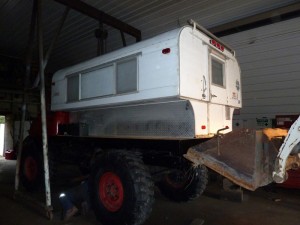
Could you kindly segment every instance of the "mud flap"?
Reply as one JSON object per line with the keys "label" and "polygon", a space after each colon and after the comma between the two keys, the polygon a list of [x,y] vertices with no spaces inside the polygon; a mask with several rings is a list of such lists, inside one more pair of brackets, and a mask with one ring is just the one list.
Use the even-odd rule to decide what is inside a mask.
{"label": "mud flap", "polygon": [[192,147],[188,149],[187,153],[184,157],[196,164],[203,164],[218,173],[240,186],[249,190],[254,190],[259,187],[267,185],[273,181],[272,177],[276,156],[278,152],[278,147],[275,142],[269,140],[262,131],[247,129],[235,131],[219,136],[215,137],[208,141]]}

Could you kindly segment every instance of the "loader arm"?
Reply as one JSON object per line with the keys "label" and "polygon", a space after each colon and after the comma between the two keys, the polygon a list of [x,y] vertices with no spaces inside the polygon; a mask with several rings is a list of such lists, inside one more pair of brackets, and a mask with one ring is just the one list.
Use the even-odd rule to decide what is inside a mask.
{"label": "loader arm", "polygon": [[290,168],[295,167],[299,167],[300,163],[299,158],[299,152],[298,154],[294,156],[290,156],[290,154],[295,146],[300,142],[300,115],[298,118],[293,124],[289,130],[284,142],[281,146],[279,150],[279,152],[276,158],[274,170],[273,175],[273,179],[276,183],[280,183],[284,182],[287,178],[287,174],[286,171]]}

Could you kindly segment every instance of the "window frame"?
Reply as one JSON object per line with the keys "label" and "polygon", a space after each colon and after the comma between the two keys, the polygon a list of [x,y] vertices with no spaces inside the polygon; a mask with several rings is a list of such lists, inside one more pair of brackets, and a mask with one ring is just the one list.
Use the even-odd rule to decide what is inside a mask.
{"label": "window frame", "polygon": [[[66,78],[66,88],[67,86],[66,101],[67,103],[71,103],[89,100],[93,99],[97,99],[115,96],[124,95],[138,92],[139,90],[139,57],[142,53],[137,53],[132,55],[121,58],[116,60],[110,61],[94,67],[86,69],[70,74],[66,75],[65,80]],[[82,98],[81,93],[82,88],[81,85],[81,75],[84,74],[104,68],[108,67],[110,66],[114,67],[113,68],[113,75],[114,85],[113,90],[114,90],[112,94],[110,94],[99,96],[84,98]],[[118,75],[117,72],[118,64],[130,61],[135,59],[136,67],[136,81],[135,90],[132,90],[124,92],[118,92],[117,87],[117,79]],[[78,78],[78,96],[77,100],[69,100],[68,89],[69,83],[69,79],[77,76]]]}
{"label": "window frame", "polygon": [[[212,52],[210,55],[210,70],[211,84],[218,87],[226,89],[226,63],[225,58],[222,57],[222,58]],[[223,81],[222,83],[223,85],[218,84],[213,82],[213,60],[221,64],[222,66],[222,75]]]}
{"label": "window frame", "polygon": [[[67,86],[66,84],[67,88],[66,86],[67,91],[66,96],[66,102],[71,103],[80,101],[80,97],[81,95],[80,91],[81,83],[81,74],[79,73],[72,73],[74,74],[70,74],[66,76],[66,80]],[[78,95],[76,100],[71,99],[70,101],[69,96],[69,79],[75,78],[76,76],[78,79],[78,85],[77,89],[78,91]]]}
{"label": "window frame", "polygon": [[91,72],[103,69],[110,67],[112,67],[113,72],[112,74],[113,78],[113,83],[115,83],[115,78],[116,80],[115,73],[115,67],[114,63],[107,63],[100,66],[99,66],[86,70],[80,72],[80,84],[79,88],[80,94],[79,98],[81,102],[82,101],[98,98],[104,98],[104,97],[116,95],[116,91],[114,86],[113,89],[113,93],[111,94],[97,95],[99,96],[83,97],[82,94],[82,85],[81,87],[82,76],[83,76]]}
{"label": "window frame", "polygon": [[[139,77],[138,64],[138,57],[136,56],[134,57],[128,57],[122,60],[119,60],[115,62],[115,95],[120,95],[132,93],[138,92]],[[132,61],[134,60],[136,64],[136,81],[135,90],[132,90],[124,92],[119,92],[118,89],[118,64],[120,64]]]}

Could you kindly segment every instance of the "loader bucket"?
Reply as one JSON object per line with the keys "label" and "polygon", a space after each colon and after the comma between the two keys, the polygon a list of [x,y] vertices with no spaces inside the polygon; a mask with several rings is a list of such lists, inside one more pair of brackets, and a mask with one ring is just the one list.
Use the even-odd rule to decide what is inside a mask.
{"label": "loader bucket", "polygon": [[248,129],[244,129],[231,132],[227,134],[220,135],[198,145],[189,148],[185,157],[196,164],[203,164],[213,170],[240,186],[249,190],[254,190],[261,186],[264,186],[272,182],[272,173],[274,169],[276,156],[277,156],[279,144],[275,141],[268,138],[263,131],[260,131]]}

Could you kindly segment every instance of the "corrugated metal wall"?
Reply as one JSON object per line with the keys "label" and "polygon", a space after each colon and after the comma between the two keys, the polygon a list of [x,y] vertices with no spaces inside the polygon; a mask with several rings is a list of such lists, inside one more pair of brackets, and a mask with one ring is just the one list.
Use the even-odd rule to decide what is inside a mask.
{"label": "corrugated metal wall", "polygon": [[[193,18],[206,27],[211,27],[231,21],[278,7],[296,2],[295,0],[263,0],[265,1],[257,0],[248,1],[232,0],[223,1],[217,0],[163,0],[148,1],[144,0],[140,1],[129,0],[125,1],[116,0],[106,1],[104,0],[100,1],[88,0],[87,3],[141,30],[143,39],[147,39],[163,32],[169,31],[186,23],[187,19]],[[67,22],[71,24],[70,29],[73,27],[75,35],[73,36],[62,34],[64,39],[59,41],[57,48],[54,52],[51,66],[57,68],[61,62],[60,58],[64,58],[62,54],[67,54],[64,63],[68,65],[75,62],[79,62],[85,59],[94,57],[96,54],[96,40],[93,33],[97,27],[97,23],[88,18],[79,18],[76,12],[70,12],[75,15],[70,15]],[[107,43],[108,50],[111,51],[122,47],[120,32],[108,27],[109,35]],[[127,36],[128,43],[134,43],[133,39]],[[78,29],[73,26],[77,23]]]}
{"label": "corrugated metal wall", "polygon": [[266,125],[261,124],[263,118],[269,119],[267,126],[271,126],[270,119],[274,119],[275,115],[294,114],[300,114],[300,22],[300,18],[294,19],[266,26],[224,37],[222,38],[236,50],[238,59],[240,63],[242,74],[243,107],[240,115],[235,116],[241,126],[248,127],[254,127],[258,128]]}
{"label": "corrugated metal wall", "polygon": [[[253,0],[249,1],[235,0],[155,0],[151,1],[143,0],[86,0],[85,2],[141,30],[143,39],[149,38],[158,34],[175,28],[185,23],[187,19],[193,18],[207,28],[222,24],[279,7],[298,2],[298,0]],[[94,35],[94,31],[98,26],[98,22],[90,18],[72,10],[67,19],[62,33],[50,59],[48,70],[54,71],[58,69],[96,56],[97,41]],[[32,7],[32,0],[4,0],[0,2],[0,54],[8,55],[18,57],[24,57],[28,35],[31,11]],[[43,18],[45,43],[46,49],[50,41],[53,37],[55,30],[64,10],[63,6],[52,0],[43,0]],[[120,48],[122,43],[119,31],[108,28],[109,32],[108,47],[109,51]],[[134,42],[132,38],[127,37],[129,43]]]}

